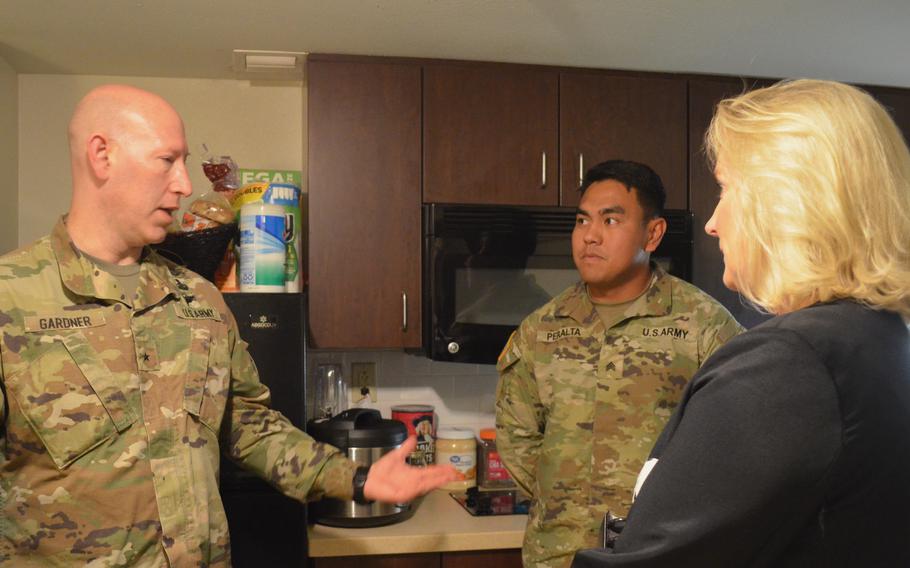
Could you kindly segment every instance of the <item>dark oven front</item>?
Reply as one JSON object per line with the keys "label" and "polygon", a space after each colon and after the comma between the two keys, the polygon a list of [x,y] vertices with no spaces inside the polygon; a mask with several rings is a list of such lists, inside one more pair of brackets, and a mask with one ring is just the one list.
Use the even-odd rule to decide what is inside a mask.
{"label": "dark oven front", "polygon": [[[493,364],[513,331],[525,317],[579,279],[571,254],[571,236],[575,221],[575,210],[570,208],[429,204],[424,206],[423,294],[424,348],[431,359],[456,362]],[[686,280],[692,280],[692,213],[679,210],[667,210],[664,214],[668,224],[667,234],[651,258],[671,273]]]}

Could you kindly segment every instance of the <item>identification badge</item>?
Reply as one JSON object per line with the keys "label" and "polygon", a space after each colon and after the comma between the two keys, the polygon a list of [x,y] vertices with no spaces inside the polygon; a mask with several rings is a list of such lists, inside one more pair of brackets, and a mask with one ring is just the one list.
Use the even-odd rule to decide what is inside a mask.
{"label": "identification badge", "polygon": [[553,342],[568,338],[581,337],[581,329],[578,327],[568,327],[557,330],[543,331],[537,331],[537,340],[541,342]]}
{"label": "identification badge", "polygon": [[190,319],[197,320],[208,319],[218,321],[222,321],[219,312],[213,308],[205,307],[195,308],[181,305],[176,307],[176,312],[177,316],[183,319]]}
{"label": "identification badge", "polygon": [[34,316],[25,317],[25,332],[38,332],[88,328],[101,326],[105,324],[105,319],[102,313],[94,313],[74,315],[70,312],[61,314]]}
{"label": "identification badge", "polygon": [[675,327],[669,326],[664,327],[656,327],[648,328],[646,327],[642,329],[642,337],[665,337],[667,336],[678,339],[688,339],[689,331]]}

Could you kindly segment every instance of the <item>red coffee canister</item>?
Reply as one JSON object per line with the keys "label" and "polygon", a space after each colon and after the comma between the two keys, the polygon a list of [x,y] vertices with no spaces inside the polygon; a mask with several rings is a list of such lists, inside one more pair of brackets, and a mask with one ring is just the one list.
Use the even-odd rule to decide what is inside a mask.
{"label": "red coffee canister", "polygon": [[392,406],[391,411],[392,419],[400,421],[405,424],[409,435],[417,435],[417,449],[408,457],[408,463],[415,466],[429,465],[435,463],[435,447],[436,425],[434,407],[430,405],[411,404]]}

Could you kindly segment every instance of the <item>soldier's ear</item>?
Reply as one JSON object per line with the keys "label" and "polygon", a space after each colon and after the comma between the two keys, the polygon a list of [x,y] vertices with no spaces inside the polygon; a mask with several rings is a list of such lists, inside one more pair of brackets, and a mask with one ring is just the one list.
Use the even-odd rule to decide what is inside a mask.
{"label": "soldier's ear", "polygon": [[659,245],[666,231],[667,225],[666,220],[662,217],[656,217],[656,218],[649,220],[647,224],[646,235],[647,240],[643,249],[649,253],[654,252]]}
{"label": "soldier's ear", "polygon": [[110,142],[107,137],[99,133],[95,133],[88,139],[86,150],[86,156],[89,168],[94,177],[100,181],[106,181],[110,176],[112,162],[111,150],[112,150]]}

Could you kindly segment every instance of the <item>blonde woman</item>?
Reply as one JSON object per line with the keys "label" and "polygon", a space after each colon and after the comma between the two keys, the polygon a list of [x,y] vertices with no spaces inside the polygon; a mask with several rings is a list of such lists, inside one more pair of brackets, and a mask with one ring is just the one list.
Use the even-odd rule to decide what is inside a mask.
{"label": "blonde woman", "polygon": [[910,281],[910,152],[889,114],[864,91],[839,83],[801,80],[779,84],[720,102],[705,140],[722,192],[706,231],[717,238],[725,260],[724,284],[776,317],[731,340],[713,355],[691,381],[681,403],[659,439],[640,478],[640,491],[614,548],[579,552],[572,567],[611,566],[910,566]]}

